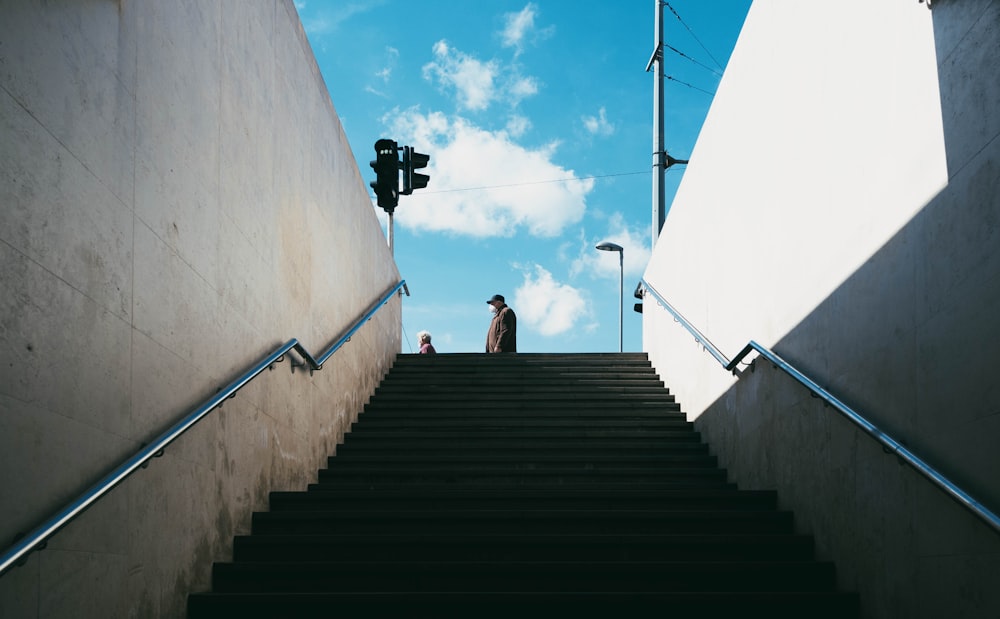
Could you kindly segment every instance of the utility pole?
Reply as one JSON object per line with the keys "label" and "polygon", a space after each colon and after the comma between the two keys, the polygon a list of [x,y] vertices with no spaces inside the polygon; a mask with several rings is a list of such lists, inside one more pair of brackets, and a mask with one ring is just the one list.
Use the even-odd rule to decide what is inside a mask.
{"label": "utility pole", "polygon": [[652,238],[651,247],[655,246],[665,219],[665,200],[664,177],[666,166],[666,151],[664,145],[664,118],[663,17],[663,0],[654,0],[655,10],[655,47],[645,71],[654,70],[653,158],[652,215]]}
{"label": "utility pole", "polygon": [[669,155],[664,145],[664,73],[663,6],[667,3],[662,0],[655,0],[655,34],[656,46],[646,67],[646,71],[655,70],[654,79],[653,157],[653,162],[652,237],[651,247],[655,247],[656,242],[664,224],[666,215],[664,178],[667,168],[675,164],[687,164],[689,160],[678,160]]}

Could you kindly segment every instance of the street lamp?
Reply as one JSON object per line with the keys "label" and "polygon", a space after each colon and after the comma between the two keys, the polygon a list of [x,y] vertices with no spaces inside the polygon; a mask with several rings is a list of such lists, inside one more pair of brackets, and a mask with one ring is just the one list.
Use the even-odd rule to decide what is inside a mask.
{"label": "street lamp", "polygon": [[603,242],[596,245],[596,249],[604,251],[615,251],[619,253],[620,273],[620,280],[619,319],[619,336],[620,352],[623,352],[623,340],[622,336],[623,330],[623,317],[622,313],[623,301],[623,247],[617,244],[610,242]]}

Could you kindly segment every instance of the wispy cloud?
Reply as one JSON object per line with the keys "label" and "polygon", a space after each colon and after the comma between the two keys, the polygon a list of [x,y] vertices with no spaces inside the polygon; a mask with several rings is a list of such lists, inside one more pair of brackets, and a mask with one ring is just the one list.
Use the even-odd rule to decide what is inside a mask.
{"label": "wispy cloud", "polygon": [[436,59],[423,67],[424,78],[432,80],[436,78],[443,86],[456,88],[460,108],[478,111],[486,109],[495,96],[496,82],[498,67],[494,61],[484,62],[460,51],[450,48],[446,41],[442,40],[434,45],[433,52]]}
{"label": "wispy cloud", "polygon": [[505,16],[505,26],[501,34],[504,47],[514,47],[518,54],[522,48],[526,32],[534,26],[534,20],[536,13],[536,8],[534,4],[530,3],[519,12],[515,13],[507,13]]}
{"label": "wispy cloud", "polygon": [[395,67],[398,63],[399,55],[398,49],[390,46],[385,47],[386,64],[382,69],[376,72],[376,76],[382,79],[383,82],[388,83]]}
{"label": "wispy cloud", "polygon": [[511,80],[507,89],[511,105],[515,106],[522,100],[538,93],[539,88],[538,84],[538,80],[532,77],[524,77],[516,74]]}
{"label": "wispy cloud", "polygon": [[355,15],[368,11],[382,3],[383,2],[360,1],[343,4],[339,3],[332,9],[328,3],[314,3],[303,0],[296,0],[295,5],[304,29],[311,36],[320,36],[330,34],[336,31],[341,24]]}
{"label": "wispy cloud", "polygon": [[504,14],[504,27],[500,33],[502,46],[513,48],[516,56],[523,52],[526,41],[542,38],[549,36],[555,31],[553,27],[541,29],[536,28],[535,21],[538,14],[537,6],[533,3],[529,3],[521,11]]}
{"label": "wispy cloud", "polygon": [[515,108],[521,101],[538,93],[540,87],[538,78],[522,75],[516,64],[504,65],[496,60],[485,61],[450,46],[444,39],[436,43],[433,48],[434,60],[424,65],[423,74],[425,79],[439,83],[443,90],[454,89],[459,110],[483,112],[495,102],[501,102]]}
{"label": "wispy cloud", "polygon": [[586,130],[591,134],[605,137],[613,134],[615,130],[614,125],[608,121],[606,113],[606,108],[602,106],[599,111],[597,116],[582,116],[582,121]]}
{"label": "wispy cloud", "polygon": [[528,118],[524,116],[515,114],[509,118],[506,127],[506,133],[513,138],[518,138],[522,136],[531,128],[532,124]]}
{"label": "wispy cloud", "polygon": [[[398,49],[387,45],[384,51],[385,61],[385,66],[373,74],[379,81],[388,88],[394,70],[398,63],[399,55]],[[363,91],[384,99],[389,99],[391,94],[380,87],[377,87],[371,84],[366,84]]]}
{"label": "wispy cloud", "polygon": [[513,305],[519,319],[519,324],[539,333],[544,336],[557,336],[581,328],[585,330],[592,329],[593,325],[577,326],[593,318],[590,307],[581,291],[568,284],[556,281],[550,272],[538,264],[525,271],[523,283],[515,290]]}
{"label": "wispy cloud", "polygon": [[555,163],[556,144],[532,148],[518,144],[506,130],[489,132],[460,117],[450,118],[439,112],[424,115],[416,109],[386,115],[392,134],[432,156],[428,170],[432,180],[427,189],[406,198],[407,217],[397,218],[399,224],[416,229],[485,237],[510,237],[522,229],[535,236],[551,237],[559,234],[568,226],[581,220],[586,209],[586,198],[594,186],[594,179],[577,179],[575,172]]}

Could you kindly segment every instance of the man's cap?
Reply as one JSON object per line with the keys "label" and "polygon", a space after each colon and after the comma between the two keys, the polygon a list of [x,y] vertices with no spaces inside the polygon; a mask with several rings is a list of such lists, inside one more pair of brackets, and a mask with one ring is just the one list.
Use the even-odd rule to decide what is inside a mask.
{"label": "man's cap", "polygon": [[491,303],[499,301],[499,302],[504,303],[505,303],[505,299],[502,295],[496,294],[495,293],[487,302],[487,303]]}

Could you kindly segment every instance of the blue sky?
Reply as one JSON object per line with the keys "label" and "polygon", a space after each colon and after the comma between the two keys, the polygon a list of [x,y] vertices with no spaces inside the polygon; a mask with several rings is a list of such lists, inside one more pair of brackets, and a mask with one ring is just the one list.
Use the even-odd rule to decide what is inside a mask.
{"label": "blue sky", "polygon": [[[558,0],[510,1],[296,0],[296,6],[365,183],[373,179],[374,141],[386,137],[430,155],[428,187],[401,198],[394,215],[394,256],[412,295],[403,300],[403,353],[416,352],[416,332],[429,330],[438,352],[482,352],[490,316],[485,300],[495,293],[503,294],[518,316],[519,352],[614,352],[619,348],[619,265],[617,253],[596,251],[595,244],[608,240],[624,247],[624,351],[641,351],[641,316],[632,311],[632,295],[651,252],[653,74],[644,71],[654,47],[654,1],[603,2]],[[670,0],[664,10],[665,60],[666,148],[677,159],[689,158],[750,4],[750,0]],[[683,176],[683,166],[674,166],[665,174],[668,206]],[[386,231],[385,211],[373,206]]]}

